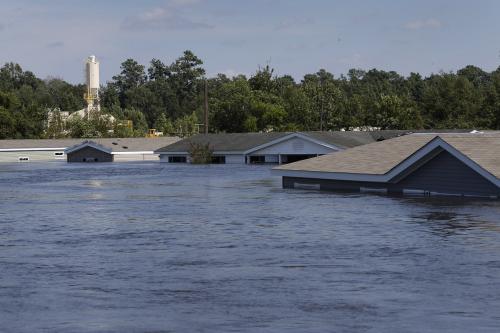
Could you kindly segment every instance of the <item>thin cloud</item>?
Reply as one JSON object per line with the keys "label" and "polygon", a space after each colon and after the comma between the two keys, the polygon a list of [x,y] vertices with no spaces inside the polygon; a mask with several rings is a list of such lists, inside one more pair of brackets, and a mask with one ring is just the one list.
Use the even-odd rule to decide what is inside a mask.
{"label": "thin cloud", "polygon": [[210,29],[215,26],[203,22],[199,22],[191,19],[182,14],[180,8],[193,5],[199,3],[199,0],[172,0],[162,7],[158,7],[135,16],[127,17],[122,23],[122,28],[129,30],[191,30]]}
{"label": "thin cloud", "polygon": [[227,47],[241,47],[247,44],[247,41],[243,39],[233,39],[231,40],[225,40],[221,42],[221,45]]}
{"label": "thin cloud", "polygon": [[314,24],[314,20],[311,18],[303,18],[295,17],[293,18],[287,19],[280,22],[276,25],[275,25],[274,29],[278,31],[281,30],[287,30],[302,26],[305,26]]}
{"label": "thin cloud", "polygon": [[342,64],[351,66],[352,67],[359,66],[363,64],[363,59],[362,55],[358,53],[355,53],[351,55],[346,57],[342,57],[338,59],[337,58],[337,62]]}
{"label": "thin cloud", "polygon": [[65,45],[64,42],[60,41],[56,41],[54,42],[48,43],[46,46],[49,48],[56,48],[63,47]]}
{"label": "thin cloud", "polygon": [[199,3],[202,1],[200,0],[171,0],[168,2],[168,6],[174,7],[178,7],[194,5]]}
{"label": "thin cloud", "polygon": [[434,18],[428,18],[430,19],[421,20],[417,20],[408,22],[405,24],[405,28],[411,30],[433,29],[436,29],[441,28],[442,24],[441,21],[438,20]]}

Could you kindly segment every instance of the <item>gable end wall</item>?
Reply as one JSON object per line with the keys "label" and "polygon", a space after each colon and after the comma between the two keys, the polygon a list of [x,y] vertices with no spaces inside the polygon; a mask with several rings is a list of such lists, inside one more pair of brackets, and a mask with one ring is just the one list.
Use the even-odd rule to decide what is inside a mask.
{"label": "gable end wall", "polygon": [[421,189],[444,193],[460,193],[476,195],[497,195],[500,191],[498,187],[470,168],[447,151],[443,151],[409,175],[397,183],[398,187],[404,188]]}
{"label": "gable end wall", "polygon": [[67,162],[84,162],[83,159],[90,158],[97,158],[99,162],[113,162],[113,155],[109,153],[87,146],[75,151],[67,154]]}

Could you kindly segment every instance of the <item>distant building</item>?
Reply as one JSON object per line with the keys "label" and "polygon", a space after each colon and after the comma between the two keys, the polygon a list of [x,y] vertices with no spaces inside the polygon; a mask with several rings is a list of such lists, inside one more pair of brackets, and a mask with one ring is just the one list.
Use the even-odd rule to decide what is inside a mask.
{"label": "distant building", "polygon": [[156,138],[132,138],[110,139],[89,139],[67,148],[64,152],[67,157],[67,162],[96,162],[131,161],[158,160],[158,156],[154,151],[160,147],[165,145],[169,145],[179,140],[177,137],[160,137]]}
{"label": "distant building", "polygon": [[286,165],[275,168],[272,173],[283,177],[283,188],[302,188],[326,190],[372,192],[401,194],[470,196],[479,197],[500,197],[500,132],[488,132],[486,133],[469,133],[413,134],[348,149],[344,151]]}
{"label": "distant building", "polygon": [[112,115],[106,114],[101,114],[100,99],[99,90],[100,90],[99,67],[99,63],[94,55],[92,55],[87,58],[85,65],[85,69],[86,91],[83,97],[87,103],[86,107],[80,110],[71,112],[67,111],[62,111],[58,109],[49,109],[47,112],[47,128],[51,127],[51,126],[61,130],[61,134],[66,132],[66,123],[77,118],[85,119],[89,119],[92,117],[99,117],[104,120],[114,123],[116,119]]}
{"label": "distant building", "polygon": [[185,139],[168,146],[156,150],[161,162],[176,163],[189,163],[192,145],[208,145],[212,151],[213,163],[242,164],[249,164],[272,163],[278,164],[287,163],[326,154],[404,134],[405,131],[346,132],[341,131],[335,132],[281,132],[259,133],[235,133],[201,134]]}
{"label": "distant building", "polygon": [[85,139],[41,139],[33,140],[29,139],[15,140],[0,140],[0,162],[36,162],[59,161],[67,161],[67,155],[66,151],[69,147],[76,151],[78,147],[83,147],[89,140],[111,151],[114,161],[158,160],[158,156],[153,152],[157,149],[173,143],[180,139],[176,137],[160,137],[156,138],[107,138]]}

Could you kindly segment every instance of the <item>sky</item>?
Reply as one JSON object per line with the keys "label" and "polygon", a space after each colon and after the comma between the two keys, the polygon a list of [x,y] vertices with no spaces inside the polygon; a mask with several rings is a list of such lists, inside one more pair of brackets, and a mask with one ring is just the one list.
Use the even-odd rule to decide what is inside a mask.
{"label": "sky", "polygon": [[277,75],[291,75],[299,81],[306,73],[313,73],[323,68],[338,76],[346,73],[351,68],[393,70],[405,75],[415,71],[424,75],[441,71],[454,71],[470,64],[492,71],[500,66],[500,0],[348,0],[150,0],[134,1],[88,0],[84,1],[64,0],[0,0],[0,64],[13,61],[42,78],[57,77],[73,83],[84,82],[84,61],[88,55],[95,54],[101,64],[101,83],[108,81],[120,71],[120,64],[129,57],[146,66],[154,57],[169,65],[188,48],[202,59],[209,78],[220,72],[230,76],[239,74],[252,75],[259,67],[270,65]]}

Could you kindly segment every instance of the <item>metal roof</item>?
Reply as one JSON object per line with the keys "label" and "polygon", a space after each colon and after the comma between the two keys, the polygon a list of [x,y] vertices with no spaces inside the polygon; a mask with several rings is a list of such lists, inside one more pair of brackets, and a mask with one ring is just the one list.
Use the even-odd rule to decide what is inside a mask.
{"label": "metal roof", "polygon": [[277,167],[276,171],[300,171],[380,175],[386,174],[425,146],[435,138],[439,137],[454,148],[494,176],[500,179],[500,132],[472,133],[466,133],[414,134],[408,135],[356,147],[342,151]]}
{"label": "metal roof", "polygon": [[318,141],[341,148],[348,148],[366,144],[408,133],[408,131],[375,131],[371,132],[325,131],[308,131],[304,132],[281,132],[259,133],[229,133],[207,134],[199,134],[179,141],[175,143],[157,150],[158,153],[187,153],[190,149],[191,143],[204,144],[209,144],[211,148],[215,151],[242,153],[251,149],[274,141],[292,134],[297,133],[304,135]]}
{"label": "metal roof", "polygon": [[157,138],[115,138],[63,139],[31,139],[9,140],[0,140],[0,151],[30,150],[53,149],[65,149],[73,146],[78,145],[87,140],[92,141],[109,149],[115,152],[142,151],[152,151],[178,141],[181,138],[175,137],[159,137]]}

